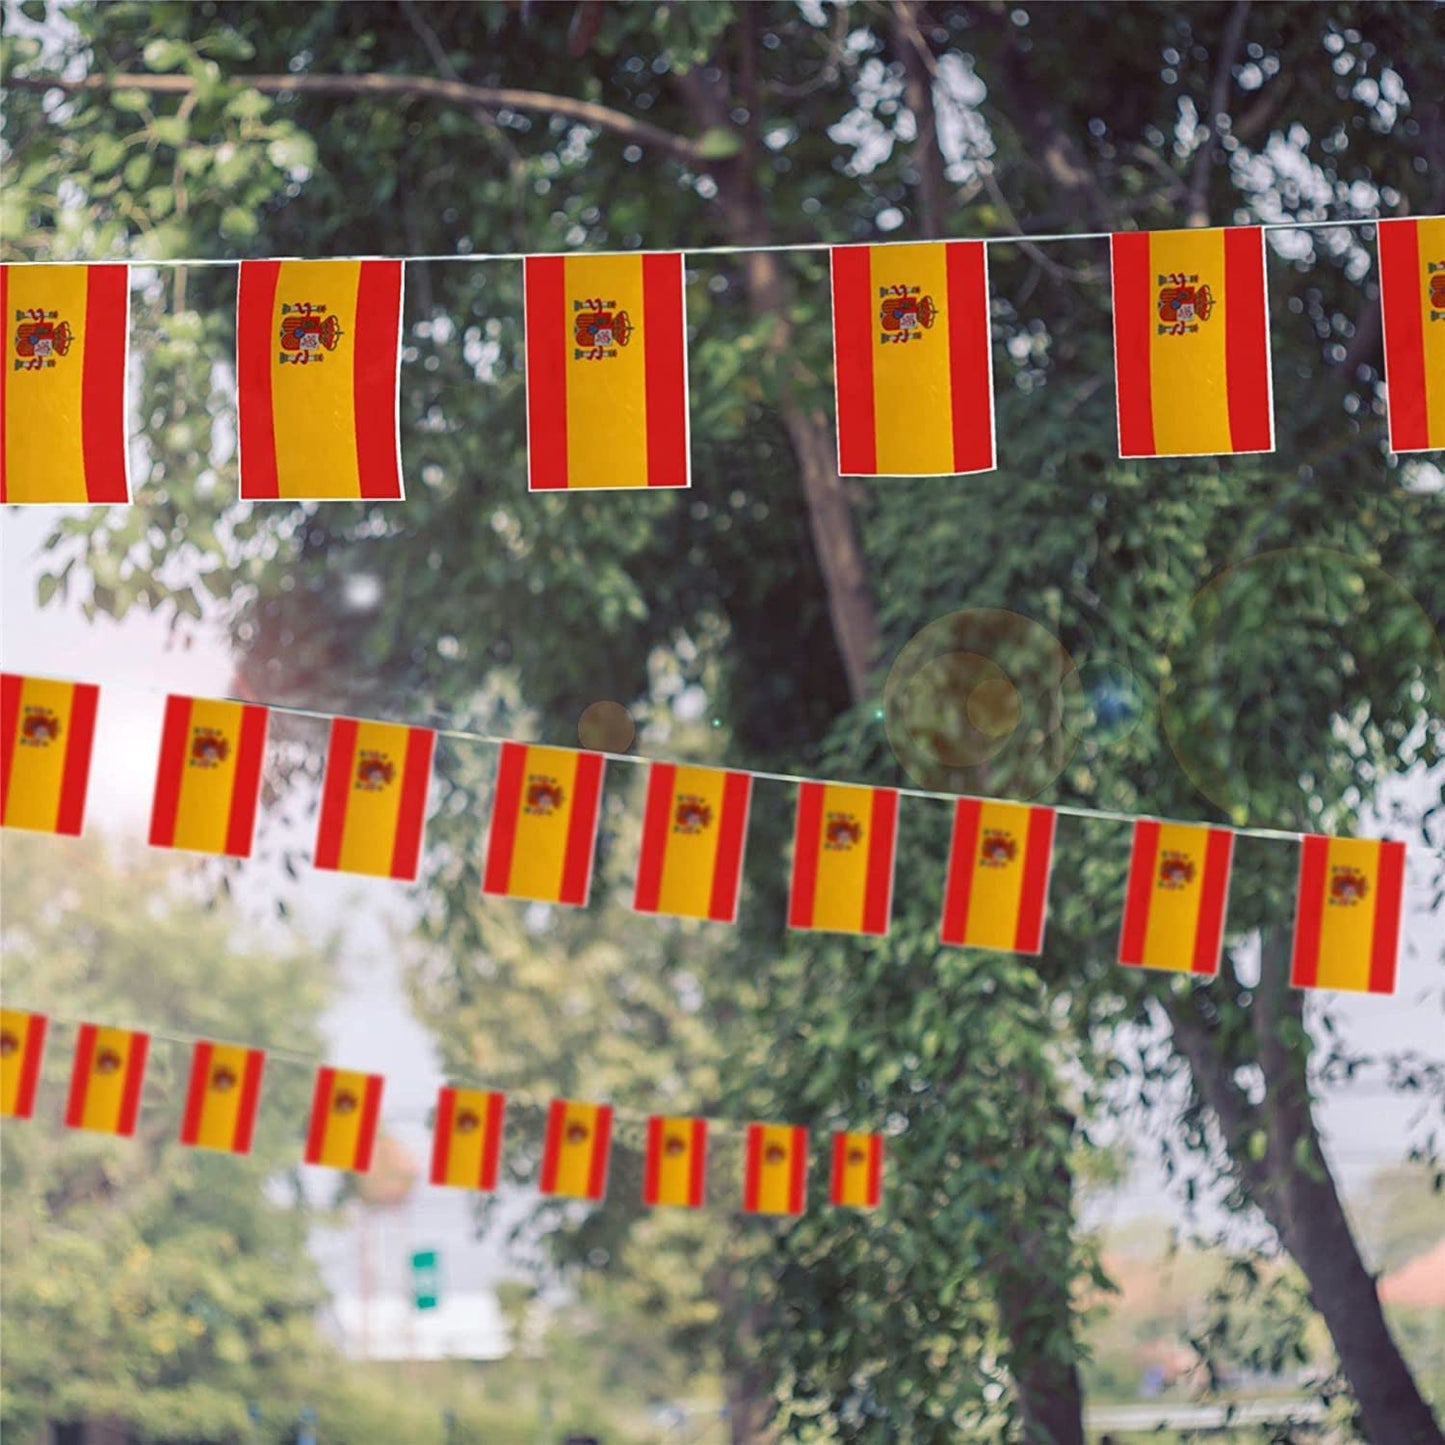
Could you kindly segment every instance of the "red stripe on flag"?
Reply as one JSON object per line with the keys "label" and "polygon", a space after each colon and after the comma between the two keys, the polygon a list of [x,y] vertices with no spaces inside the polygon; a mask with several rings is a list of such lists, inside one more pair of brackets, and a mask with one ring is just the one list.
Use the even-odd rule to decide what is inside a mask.
{"label": "red stripe on flag", "polygon": [[871,248],[867,246],[834,247],[831,252],[834,354],[839,470],[844,475],[877,475],[877,449],[874,380],[875,312],[871,275]]}
{"label": "red stripe on flag", "polygon": [[85,1102],[92,1070],[97,1036],[97,1026],[83,1023],[78,1033],[64,1124],[71,1128],[81,1128],[83,1124]]}
{"label": "red stripe on flag", "polygon": [[1035,807],[1030,809],[1025,846],[1025,853],[1015,945],[1016,952],[1038,956],[1042,949],[1056,815],[1051,808]]}
{"label": "red stripe on flag", "polygon": [[318,1070],[314,1089],[312,1110],[304,1159],[309,1164],[319,1163],[324,1145],[327,1121],[335,1085],[335,1070],[327,1065]]}
{"label": "red stripe on flag", "polygon": [[747,1133],[744,1196],[744,1209],[748,1212],[757,1212],[758,1204],[762,1151],[763,1130],[761,1125],[755,1123],[749,1125]]}
{"label": "red stripe on flag", "polygon": [[180,1143],[193,1147],[197,1142],[202,1114],[209,1081],[213,1047],[209,1041],[200,1041],[195,1046],[180,1136]]}
{"label": "red stripe on flag", "polygon": [[989,305],[985,243],[972,241],[948,243],[945,248],[947,278],[954,469],[955,474],[991,470],[995,465],[994,450]]}
{"label": "red stripe on flag", "polygon": [[806,781],[800,785],[795,832],[789,923],[792,928],[811,928],[814,914],[817,876],[820,853],[824,784]]}
{"label": "red stripe on flag", "polygon": [[894,872],[898,795],[894,789],[876,789],[873,794],[871,834],[862,932],[873,935],[884,935],[888,932]]}
{"label": "red stripe on flag", "polygon": [[360,496],[365,499],[401,499],[403,490],[399,459],[398,401],[403,267],[401,261],[367,261],[360,264],[352,354],[355,398],[356,442]]}
{"label": "red stripe on flag", "polygon": [[56,832],[68,836],[78,836],[82,833],[99,693],[98,685],[78,683],[73,685],[73,696],[69,722],[69,736],[57,813]]}
{"label": "red stripe on flag", "polygon": [[605,1105],[598,1109],[588,1185],[588,1198],[601,1201],[605,1194],[610,1152],[610,1142],[613,1110],[611,1106]]}
{"label": "red stripe on flag", "polygon": [[430,729],[411,728],[408,733],[390,875],[395,880],[413,882],[417,879],[425,825],[425,810],[429,790],[435,735]]}
{"label": "red stripe on flag", "polygon": [[1380,846],[1378,874],[1376,882],[1377,897],[1373,931],[1368,991],[1378,994],[1393,994],[1395,987],[1404,877],[1405,847],[1403,843],[1384,840]]}
{"label": "red stripe on flag", "polygon": [[259,796],[267,721],[267,708],[260,706],[244,705],[242,715],[225,849],[227,856],[249,858],[252,847]]}
{"label": "red stripe on flag", "polygon": [[565,489],[568,485],[566,364],[569,353],[565,261],[562,257],[535,257],[524,259],[525,372],[529,490]]}
{"label": "red stripe on flag", "polygon": [[1120,454],[1124,457],[1156,455],[1152,403],[1152,379],[1149,342],[1153,318],[1153,274],[1149,233],[1131,232],[1111,235],[1111,260],[1117,412]]}
{"label": "red stripe on flag", "polygon": [[486,1137],[484,1141],[479,1184],[480,1188],[487,1191],[496,1190],[501,1142],[504,1124],[505,1099],[501,1092],[489,1092],[487,1104]]}
{"label": "red stripe on flag", "polygon": [[237,344],[238,434],[241,498],[265,500],[279,499],[279,482],[274,425],[272,371],[276,346],[275,301],[281,266],[279,261],[241,262],[238,289]]}
{"label": "red stripe on flag", "polygon": [[525,774],[527,750],[525,745],[505,741],[501,747],[494,793],[493,810],[483,885],[483,893],[504,895],[509,892],[512,858]]}
{"label": "red stripe on flag", "polygon": [[439,1089],[429,1180],[434,1185],[446,1185],[452,1134],[452,1130],[456,1101],[456,1089],[444,1086]]}
{"label": "red stripe on flag", "polygon": [[1147,928],[1159,843],[1160,823],[1149,820],[1142,820],[1136,824],[1127,887],[1124,917],[1119,949],[1119,963],[1129,965],[1141,965]]}
{"label": "red stripe on flag", "polygon": [[1297,891],[1297,910],[1290,982],[1297,987],[1315,987],[1318,975],[1329,845],[1330,839],[1317,835],[1308,835],[1302,840],[1300,873]]}
{"label": "red stripe on flag", "polygon": [[337,717],[332,722],[313,865],[317,869],[334,870],[338,868],[346,821],[347,806],[350,795],[359,729],[358,723],[353,719]]}
{"label": "red stripe on flag", "polygon": [[651,765],[644,811],[644,821],[637,879],[634,900],[634,910],[651,914],[657,912],[664,859],[668,842],[676,775],[675,764],[656,762]]}
{"label": "red stripe on flag", "polygon": [[1390,450],[1397,453],[1430,448],[1422,295],[1423,280],[1416,220],[1381,221],[1377,229],[1384,348],[1386,393]]}
{"label": "red stripe on flag", "polygon": [[706,1165],[706,1121],[697,1118],[692,1125],[692,1146],[689,1158],[690,1171],[689,1184],[689,1203],[692,1208],[701,1207],[704,1201]]}
{"label": "red stripe on flag", "polygon": [[173,846],[192,710],[192,699],[171,694],[167,699],[149,835],[150,846],[169,847]]}
{"label": "red stripe on flag", "polygon": [[555,1194],[559,1155],[567,1111],[566,1101],[555,1100],[550,1103],[545,1135],[544,1150],[539,1187],[543,1194]]}
{"label": "red stripe on flag", "polygon": [[789,1197],[790,1209],[792,1213],[802,1213],[805,1204],[807,1151],[805,1131],[801,1128],[795,1128],[791,1130],[792,1140],[791,1176]]}
{"label": "red stripe on flag", "polygon": [[129,283],[128,268],[122,264],[87,267],[86,335],[83,339],[82,380],[82,453],[88,500],[92,503],[124,503],[128,502],[125,410],[126,398],[126,352],[128,337]]}
{"label": "red stripe on flag", "polygon": [[741,871],[751,793],[751,777],[745,773],[729,772],[725,781],[712,889],[708,917],[714,921],[732,923],[736,921],[739,896]]}
{"label": "red stripe on flag", "polygon": [[643,337],[647,447],[647,487],[685,487],[688,483],[688,402],[686,382],[686,343],[683,256],[675,254],[647,254],[642,257],[645,333]]}
{"label": "red stripe on flag", "polygon": [[0,675],[0,818],[8,804],[8,795],[20,722],[21,702],[24,680],[20,675],[5,673]]}
{"label": "red stripe on flag", "polygon": [[977,853],[982,805],[978,799],[960,798],[956,804],[940,935],[941,943],[962,946],[965,941]]}
{"label": "red stripe on flag", "polygon": [[21,1073],[18,1083],[14,1117],[24,1119],[32,1118],[33,1113],[48,1022],[44,1016],[31,1013],[27,1022]]}
{"label": "red stripe on flag", "polygon": [[1224,230],[1225,272],[1224,276],[1226,371],[1229,425],[1233,451],[1241,452],[1271,451],[1273,447],[1264,234],[1260,227],[1232,227]]}
{"label": "red stripe on flag", "polygon": [[882,1142],[882,1136],[874,1134],[870,1139],[869,1144],[870,1157],[869,1170],[869,1185],[867,1197],[868,1206],[877,1208],[881,1200]]}
{"label": "red stripe on flag", "polygon": [[233,1142],[234,1152],[247,1155],[251,1152],[260,1091],[264,1069],[265,1055],[260,1049],[249,1049],[247,1054]]}
{"label": "red stripe on flag", "polygon": [[371,1166],[381,1099],[383,1081],[381,1076],[368,1076],[358,1135],[354,1167],[357,1172],[368,1172]]}
{"label": "red stripe on flag", "polygon": [[830,1175],[830,1202],[835,1205],[842,1205],[845,1177],[846,1155],[846,1135],[842,1133],[834,1133],[832,1141],[832,1155]]}
{"label": "red stripe on flag", "polygon": [[560,892],[561,903],[579,906],[586,906],[589,889],[596,833],[597,814],[604,760],[598,753],[579,753],[574,781],[574,798],[568,826],[568,834]]}
{"label": "red stripe on flag", "polygon": [[659,1172],[659,1158],[662,1146],[662,1119],[657,1116],[649,1116],[647,1123],[643,1187],[643,1204],[649,1206],[655,1206],[658,1202]]}
{"label": "red stripe on flag", "polygon": [[132,1034],[130,1045],[127,1052],[126,1075],[122,1096],[117,1133],[123,1137],[131,1137],[135,1131],[148,1051],[149,1037],[143,1033]]}
{"label": "red stripe on flag", "polygon": [[1210,829],[1207,839],[1198,918],[1191,969],[1192,973],[1213,976],[1217,973],[1224,929],[1233,841],[1233,834],[1223,829]]}

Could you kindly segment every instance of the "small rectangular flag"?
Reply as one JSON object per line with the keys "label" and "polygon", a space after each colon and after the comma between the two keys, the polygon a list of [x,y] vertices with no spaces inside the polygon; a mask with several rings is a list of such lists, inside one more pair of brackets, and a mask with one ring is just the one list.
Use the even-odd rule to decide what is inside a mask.
{"label": "small rectangular flag", "polygon": [[67,1127],[130,1137],[134,1134],[142,1091],[149,1041],[146,1033],[85,1024],[79,1029],[65,1120]]}
{"label": "small rectangular flag", "polygon": [[1310,835],[1303,838],[1293,950],[1291,980],[1296,987],[1388,994],[1394,994],[1402,919],[1405,844],[1387,840],[1347,839]]}
{"label": "small rectangular flag", "polygon": [[477,1191],[494,1191],[497,1185],[505,1109],[505,1096],[499,1092],[444,1087],[440,1088],[434,1130],[430,1182],[435,1185],[457,1187]]}
{"label": "small rectangular flag", "polygon": [[600,754],[506,742],[501,747],[483,886],[485,894],[585,907],[589,896],[605,759]]}
{"label": "small rectangular flag", "polygon": [[636,911],[733,923],[736,919],[752,779],[745,773],[656,762],[650,767],[634,906]]}
{"label": "small rectangular flag", "polygon": [[833,1135],[830,1199],[835,1206],[872,1210],[879,1206],[881,1195],[882,1157],[882,1136],[877,1134],[838,1132]]}
{"label": "small rectangular flag", "polygon": [[644,1168],[643,1201],[646,1206],[676,1206],[699,1209],[704,1201],[706,1162],[706,1121],[700,1118],[652,1116],[648,1119]]}
{"label": "small rectangular flag", "polygon": [[539,1190],[546,1195],[601,1201],[605,1194],[613,1110],[610,1106],[555,1099],[549,1107]]}
{"label": "small rectangular flag", "polygon": [[1117,408],[1121,457],[1191,456],[1273,451],[1274,447],[1270,348],[1263,232],[1258,226],[1114,234],[1111,245]]}
{"label": "small rectangular flag", "polygon": [[0,1013],[0,1116],[28,1119],[33,1113],[47,1027],[46,1016],[4,1008]]}
{"label": "small rectangular flag", "polygon": [[1445,217],[1381,221],[1377,229],[1390,451],[1401,453],[1445,449]]}
{"label": "small rectangular flag", "polygon": [[748,1214],[801,1215],[805,1206],[807,1157],[808,1151],[806,1130],[800,1127],[757,1123],[751,1123],[747,1130],[744,1194],[744,1209]]}
{"label": "small rectangular flag", "polygon": [[244,858],[251,853],[260,788],[268,714],[263,706],[174,696],[167,699],[149,839],[151,845]]}
{"label": "small rectangular flag", "polygon": [[263,261],[240,263],[237,365],[240,487],[242,500],[403,499],[398,412],[403,272],[401,261]]}
{"label": "small rectangular flag", "polygon": [[529,490],[688,487],[690,483],[684,270],[681,253],[527,257],[524,262],[525,348]]}
{"label": "small rectangular flag", "polygon": [[126,415],[129,309],[129,277],[126,265],[0,265],[0,316],[6,329],[7,355],[0,369],[0,503],[126,503],[130,500]]}
{"label": "small rectangular flag", "polygon": [[99,690],[95,685],[51,680],[0,673],[0,801],[2,826],[74,836],[81,835],[90,769]]}
{"label": "small rectangular flag", "polygon": [[832,248],[831,259],[839,471],[843,475],[886,476],[944,476],[987,471],[996,467],[986,246],[980,241]]}
{"label": "small rectangular flag", "polygon": [[800,786],[794,853],[789,922],[791,928],[884,935],[888,929],[894,873],[898,795],[896,790],[807,782]]}
{"label": "small rectangular flag", "polygon": [[183,1145],[245,1155],[251,1151],[265,1057],[263,1050],[202,1040],[195,1045],[180,1138]]}
{"label": "small rectangular flag", "polygon": [[941,932],[943,944],[1003,950],[1032,955],[1041,954],[1055,821],[1052,808],[961,798],[956,806]]}
{"label": "small rectangular flag", "polygon": [[310,1124],[304,1157],[305,1163],[362,1173],[370,1169],[377,1131],[384,1079],[381,1075],[323,1067],[317,1072]]}
{"label": "small rectangular flag", "polygon": [[435,734],[429,729],[337,718],[332,723],[314,864],[318,869],[344,871],[411,882],[417,879]]}
{"label": "small rectangular flag", "polygon": [[1224,829],[1142,820],[1136,823],[1119,952],[1120,964],[1214,976],[1217,972],[1222,949],[1234,833]]}

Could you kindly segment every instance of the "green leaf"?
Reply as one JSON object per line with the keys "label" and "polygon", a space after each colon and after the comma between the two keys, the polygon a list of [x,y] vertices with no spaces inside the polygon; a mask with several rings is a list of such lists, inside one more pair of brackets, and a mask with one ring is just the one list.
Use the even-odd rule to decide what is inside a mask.
{"label": "green leaf", "polygon": [[739,132],[727,127],[709,127],[696,141],[696,152],[703,158],[709,160],[722,160],[736,155],[742,150],[742,138]]}
{"label": "green leaf", "polygon": [[111,92],[110,102],[116,109],[130,113],[138,113],[147,109],[149,101],[145,91],[137,89],[122,89]]}
{"label": "green leaf", "polygon": [[259,224],[254,214],[247,209],[232,206],[226,209],[221,216],[219,226],[221,234],[230,241],[248,241],[254,238],[259,229]]}
{"label": "green leaf", "polygon": [[317,160],[315,143],[300,131],[272,140],[267,149],[267,154],[273,165],[282,170],[314,170]]}
{"label": "green leaf", "polygon": [[146,44],[142,53],[147,67],[154,71],[163,72],[176,70],[185,64],[191,53],[188,47],[174,40],[159,38],[150,41]]}

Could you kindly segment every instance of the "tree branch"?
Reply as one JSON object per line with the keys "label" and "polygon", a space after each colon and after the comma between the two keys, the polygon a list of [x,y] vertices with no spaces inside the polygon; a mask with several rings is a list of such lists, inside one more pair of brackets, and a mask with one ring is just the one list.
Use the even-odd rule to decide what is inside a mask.
{"label": "tree branch", "polygon": [[1219,132],[1219,119],[1223,116],[1250,6],[1250,0],[1237,0],[1225,31],[1211,89],[1209,112],[1204,119],[1204,134],[1195,159],[1191,177],[1186,224],[1191,227],[1203,227],[1209,224],[1207,188],[1210,164],[1213,157],[1213,146]]}

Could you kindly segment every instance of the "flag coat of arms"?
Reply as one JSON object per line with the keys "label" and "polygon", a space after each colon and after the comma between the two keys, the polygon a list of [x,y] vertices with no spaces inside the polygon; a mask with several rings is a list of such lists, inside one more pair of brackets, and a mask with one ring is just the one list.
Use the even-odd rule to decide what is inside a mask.
{"label": "flag coat of arms", "polygon": [[589,895],[605,759],[600,754],[506,742],[501,748],[483,884],[485,894],[585,907]]}
{"label": "flag coat of arms", "polygon": [[1405,848],[1399,841],[1347,839],[1310,835],[1303,838],[1291,975],[1294,986],[1390,995],[1395,989],[1402,916]]}
{"label": "flag coat of arms", "polygon": [[86,1024],[79,1029],[65,1119],[67,1127],[130,1137],[134,1134],[142,1091],[149,1041],[148,1034]]}
{"label": "flag coat of arms", "polygon": [[418,872],[435,734],[427,729],[336,717],[332,723],[315,854],[315,867],[415,882]]}
{"label": "flag coat of arms", "polygon": [[400,500],[403,496],[398,409],[403,270],[401,261],[265,261],[241,262],[238,296],[238,359],[239,463],[242,500]]}
{"label": "flag coat of arms", "polygon": [[1233,838],[1233,833],[1224,829],[1141,820],[1135,826],[1119,954],[1120,964],[1214,976],[1217,972],[1222,949]]}
{"label": "flag coat of arms", "polygon": [[317,1073],[304,1160],[308,1164],[364,1173],[370,1169],[377,1131],[384,1079],[381,1075],[323,1067]]}
{"label": "flag coat of arms", "polygon": [[646,1206],[675,1206],[700,1209],[704,1201],[706,1165],[706,1121],[700,1118],[653,1116],[648,1119],[644,1165],[643,1201]]}
{"label": "flag coat of arms", "polygon": [[877,1208],[880,1202],[883,1148],[882,1136],[877,1134],[841,1132],[833,1134],[830,1184],[830,1202],[836,1206],[869,1210]]}
{"label": "flag coat of arms", "polygon": [[807,782],[800,786],[794,853],[789,922],[791,928],[884,935],[888,929],[894,873],[898,795],[896,790]]}
{"label": "flag coat of arms", "polygon": [[263,706],[174,696],[167,699],[149,839],[151,845],[242,858],[250,857],[259,797],[268,713]]}
{"label": "flag coat of arms", "polygon": [[806,1130],[800,1127],[758,1123],[751,1123],[747,1130],[744,1187],[744,1211],[751,1214],[800,1215],[805,1208],[807,1156],[808,1151]]}
{"label": "flag coat of arms", "polygon": [[525,258],[524,293],[529,490],[651,488],[690,486],[689,434],[683,257],[675,252]]}
{"label": "flag coat of arms", "polygon": [[47,1029],[46,1016],[18,1010],[4,1009],[0,1011],[0,1117],[32,1118]]}
{"label": "flag coat of arms", "polygon": [[440,1088],[434,1131],[430,1178],[431,1184],[491,1192],[496,1189],[505,1111],[505,1097],[501,1092],[445,1087]]}
{"label": "flag coat of arms", "polygon": [[126,414],[129,307],[129,275],[125,265],[0,265],[0,319],[6,330],[5,354],[0,376],[0,503],[125,503],[130,500]]}
{"label": "flag coat of arms", "polygon": [[1397,453],[1445,449],[1445,218],[1385,220],[1377,225],[1390,449]]}
{"label": "flag coat of arms", "polygon": [[184,1145],[245,1155],[251,1152],[265,1057],[260,1049],[201,1040],[195,1045],[179,1142]]}
{"label": "flag coat of arms", "polygon": [[956,805],[941,932],[942,943],[1038,955],[1042,948],[1055,821],[1052,808],[961,798]]}
{"label": "flag coat of arms", "polygon": [[656,762],[650,767],[634,905],[635,911],[728,922],[736,920],[752,778],[745,773]]}
{"label": "flag coat of arms", "polygon": [[986,246],[980,241],[834,247],[831,260],[839,472],[843,475],[890,476],[942,476],[987,471],[996,466]]}
{"label": "flag coat of arms", "polygon": [[74,836],[82,832],[99,692],[95,685],[48,680],[0,673],[0,807],[3,826]]}
{"label": "flag coat of arms", "polygon": [[1274,450],[1270,356],[1263,232],[1258,227],[1117,233],[1111,239],[1117,405],[1121,457],[1128,458],[1266,452]]}
{"label": "flag coat of arms", "polygon": [[539,1188],[544,1195],[600,1201],[605,1196],[613,1112],[611,1106],[555,1099],[549,1107]]}

